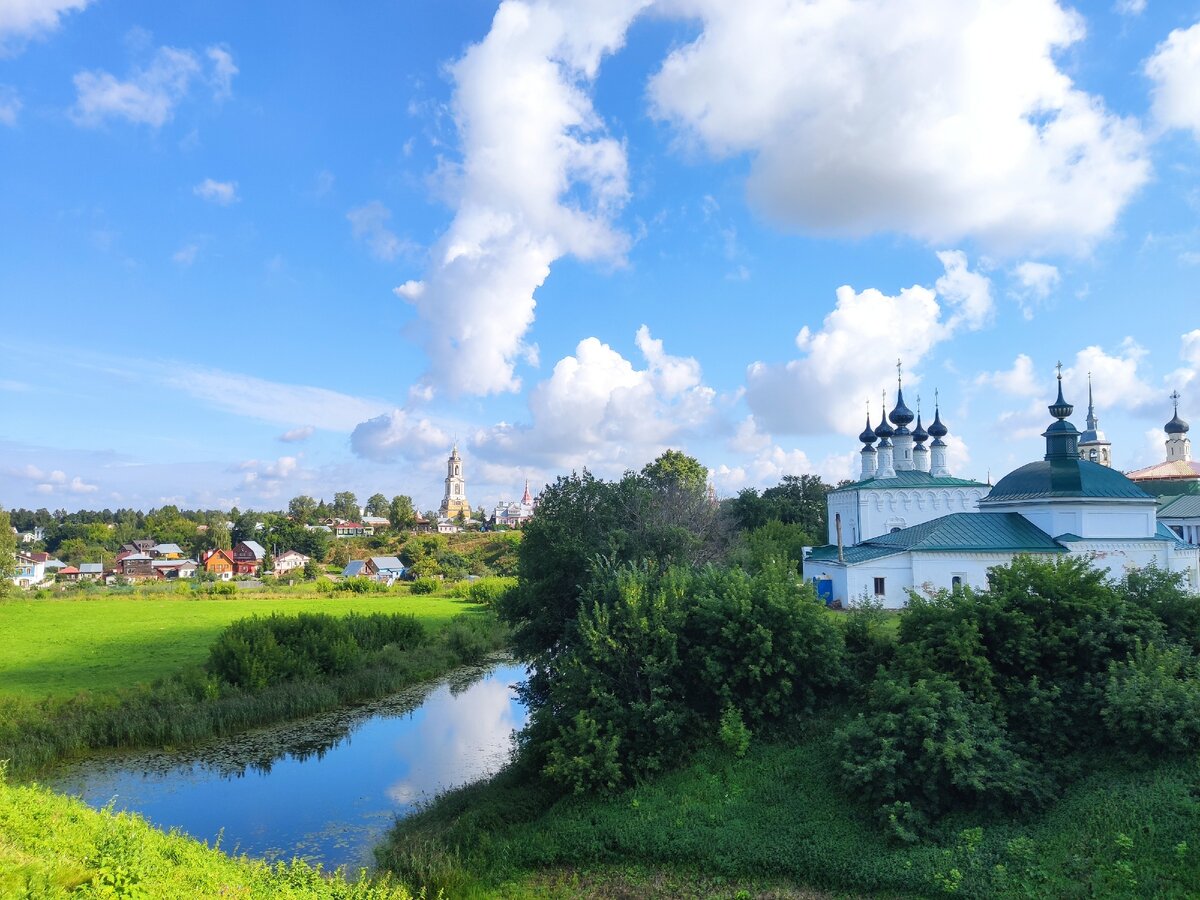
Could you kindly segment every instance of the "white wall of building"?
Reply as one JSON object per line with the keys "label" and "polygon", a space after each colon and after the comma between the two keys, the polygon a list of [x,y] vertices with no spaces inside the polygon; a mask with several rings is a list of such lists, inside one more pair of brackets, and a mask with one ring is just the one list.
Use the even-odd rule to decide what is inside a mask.
{"label": "white wall of building", "polygon": [[830,494],[827,502],[829,518],[828,529],[828,543],[837,544],[835,514],[841,513],[844,546],[849,546],[900,529],[923,523],[956,512],[977,512],[979,500],[987,495],[989,487],[975,487],[904,488],[844,490]]}
{"label": "white wall of building", "polygon": [[1047,534],[1053,537],[1065,534],[1074,534],[1084,538],[1109,538],[1134,539],[1153,536],[1157,528],[1155,500],[1140,500],[1082,501],[1069,499],[1059,500],[1042,499],[1037,501],[991,502],[985,504],[988,513],[1014,512],[1023,516]]}

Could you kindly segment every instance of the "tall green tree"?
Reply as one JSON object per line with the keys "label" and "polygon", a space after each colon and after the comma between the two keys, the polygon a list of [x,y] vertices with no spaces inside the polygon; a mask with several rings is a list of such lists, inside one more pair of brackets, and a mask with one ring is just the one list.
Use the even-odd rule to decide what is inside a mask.
{"label": "tall green tree", "polygon": [[703,492],[707,487],[708,469],[696,459],[679,451],[669,449],[642,469],[642,475],[661,488],[678,488],[690,492]]}
{"label": "tall green tree", "polygon": [[290,499],[288,507],[288,514],[293,521],[301,525],[314,523],[316,517],[317,503],[311,496],[301,495]]}
{"label": "tall green tree", "polygon": [[374,493],[368,500],[365,506],[365,514],[380,517],[388,517],[389,505],[387,498],[381,493]]}
{"label": "tall green tree", "polygon": [[358,502],[354,493],[349,491],[345,491],[335,493],[333,502],[332,515],[339,518],[353,520],[358,518],[360,514]]}
{"label": "tall green tree", "polygon": [[415,522],[416,512],[411,497],[404,495],[396,495],[392,500],[388,508],[387,515],[389,519],[391,528],[398,531],[410,529]]}

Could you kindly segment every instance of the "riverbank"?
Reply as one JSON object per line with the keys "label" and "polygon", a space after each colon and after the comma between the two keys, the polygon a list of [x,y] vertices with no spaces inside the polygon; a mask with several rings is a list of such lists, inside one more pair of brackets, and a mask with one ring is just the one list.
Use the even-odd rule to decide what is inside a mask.
{"label": "riverbank", "polygon": [[729,885],[742,885],[755,896],[809,896],[812,889],[843,895],[1018,897],[1192,896],[1200,878],[1200,757],[1172,762],[1139,763],[1103,756],[1090,760],[1089,773],[1042,813],[1019,820],[964,814],[948,816],[926,842],[904,846],[886,838],[868,808],[848,800],[838,781],[831,737],[841,718],[822,716],[804,730],[753,744],[743,759],[715,747],[702,751],[680,769],[606,798],[564,795],[518,769],[508,769],[491,780],[448,793],[421,813],[399,822],[378,854],[381,865],[412,885],[457,896],[523,896],[571,883],[599,897],[606,891],[582,888],[616,879],[630,896],[663,896],[655,887],[663,882],[710,884],[713,896],[730,895]]}
{"label": "riverbank", "polygon": [[272,865],[242,857],[237,859],[177,833],[164,834],[137,816],[94,811],[78,800],[57,795],[37,785],[18,786],[8,783],[0,773],[0,897],[56,898],[76,895],[85,887],[91,896],[151,897],[165,900],[226,897],[308,900],[409,900],[413,895],[403,886],[388,879],[336,873],[333,877],[302,862]]}
{"label": "riverbank", "polygon": [[[34,701],[19,694],[0,694],[0,759],[8,759],[10,777],[28,777],[61,759],[104,748],[177,747],[263,725],[312,714],[383,695],[438,676],[458,666],[474,663],[507,644],[507,633],[483,607],[443,597],[416,603],[391,601],[390,612],[411,613],[414,608],[437,611],[418,620],[425,636],[406,645],[387,644],[364,654],[354,668],[337,674],[280,681],[256,688],[218,682],[197,664],[152,682],[62,699],[53,695]],[[194,655],[202,645],[205,653],[220,630],[180,626],[194,607],[210,601],[182,601],[169,636],[162,638],[145,631],[124,650],[124,659],[155,655],[161,642],[185,644]],[[79,666],[71,667],[70,660],[81,658],[79,646],[83,641],[60,643],[65,668],[78,674]],[[377,606],[378,601],[348,601],[343,611],[356,613]],[[329,612],[336,601],[322,601],[321,611]],[[217,609],[218,614],[229,615],[233,608]],[[258,606],[254,611],[268,613],[271,607]],[[146,601],[126,600],[135,607]],[[453,610],[454,619],[442,613]]]}

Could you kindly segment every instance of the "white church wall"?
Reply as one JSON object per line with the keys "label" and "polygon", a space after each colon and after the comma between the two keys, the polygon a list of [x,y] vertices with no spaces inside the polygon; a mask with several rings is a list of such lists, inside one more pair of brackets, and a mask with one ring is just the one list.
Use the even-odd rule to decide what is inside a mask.
{"label": "white church wall", "polygon": [[900,529],[923,523],[956,512],[978,512],[978,503],[987,493],[987,488],[943,487],[924,488],[908,488],[848,490],[830,494],[827,505],[829,515],[828,542],[833,545],[837,543],[835,515],[840,513],[842,517],[843,543],[848,546]]}
{"label": "white church wall", "polygon": [[954,578],[961,578],[961,585],[981,589],[987,588],[987,576],[988,570],[993,567],[1010,563],[1014,555],[1010,553],[986,553],[964,554],[938,553],[920,553],[913,556],[913,580],[918,590],[931,592],[943,589],[952,589],[955,585]]}

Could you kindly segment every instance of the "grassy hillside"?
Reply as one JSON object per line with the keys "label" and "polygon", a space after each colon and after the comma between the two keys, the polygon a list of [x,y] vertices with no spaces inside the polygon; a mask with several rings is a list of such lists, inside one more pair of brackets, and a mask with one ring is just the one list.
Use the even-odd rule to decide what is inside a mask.
{"label": "grassy hillside", "polygon": [[911,846],[888,840],[868,810],[848,801],[838,784],[830,737],[837,720],[827,717],[785,740],[757,743],[742,760],[720,750],[704,751],[684,767],[606,799],[540,794],[513,771],[445,796],[431,809],[399,824],[380,860],[416,884],[447,887],[452,895],[524,895],[538,885],[576,885],[580,895],[607,896],[615,877],[627,896],[664,896],[658,885],[702,880],[711,887],[692,896],[731,896],[729,885],[743,884],[772,896],[792,896],[786,885],[873,896],[1068,897],[1194,897],[1200,871],[1200,759],[1140,766],[1112,758],[1096,758],[1089,774],[1044,813],[1020,821],[967,815],[949,816],[931,841]]}
{"label": "grassy hillside", "polygon": [[0,777],[0,897],[50,898],[76,896],[137,897],[188,900],[195,898],[337,898],[341,900],[408,900],[412,895],[401,886],[382,881],[331,877],[302,863],[271,865],[243,858],[232,858],[184,836],[159,832],[136,815],[96,812],[79,801],[54,794],[37,786],[11,786]]}
{"label": "grassy hillside", "polygon": [[0,603],[0,697],[31,699],[70,697],[84,690],[98,695],[148,682],[203,663],[217,634],[233,620],[257,614],[315,612],[333,613],[410,612],[434,627],[477,607],[458,599],[402,593],[321,596],[311,592],[289,598],[277,591],[269,595],[251,594],[220,599],[148,598],[99,594],[95,599],[39,600],[18,598]]}

